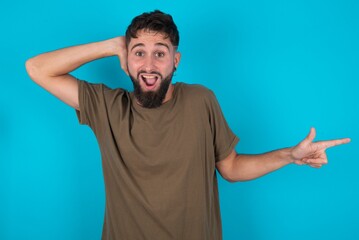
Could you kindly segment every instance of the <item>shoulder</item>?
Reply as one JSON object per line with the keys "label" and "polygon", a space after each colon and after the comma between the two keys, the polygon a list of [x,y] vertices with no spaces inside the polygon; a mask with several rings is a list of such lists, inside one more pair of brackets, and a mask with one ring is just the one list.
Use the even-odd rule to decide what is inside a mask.
{"label": "shoulder", "polygon": [[208,114],[214,111],[213,109],[217,109],[218,108],[218,104],[217,99],[213,91],[207,87],[203,85],[199,84],[195,84],[181,83],[181,89],[182,94],[181,94],[183,101],[185,105],[192,109],[197,109],[198,113],[204,114],[204,113]]}
{"label": "shoulder", "polygon": [[185,83],[181,82],[180,84],[183,91],[184,95],[189,96],[195,98],[199,98],[203,99],[212,98],[214,97],[214,93],[212,90],[205,86],[200,84],[193,84]]}

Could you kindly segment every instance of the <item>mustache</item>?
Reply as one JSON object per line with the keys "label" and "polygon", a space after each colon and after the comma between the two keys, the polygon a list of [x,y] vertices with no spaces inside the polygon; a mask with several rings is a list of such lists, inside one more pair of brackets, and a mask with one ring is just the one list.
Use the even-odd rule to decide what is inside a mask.
{"label": "mustache", "polygon": [[137,75],[137,79],[139,79],[140,74],[154,74],[159,75],[162,80],[163,78],[162,74],[156,71],[152,71],[148,72],[144,70],[140,70],[142,71],[139,71]]}

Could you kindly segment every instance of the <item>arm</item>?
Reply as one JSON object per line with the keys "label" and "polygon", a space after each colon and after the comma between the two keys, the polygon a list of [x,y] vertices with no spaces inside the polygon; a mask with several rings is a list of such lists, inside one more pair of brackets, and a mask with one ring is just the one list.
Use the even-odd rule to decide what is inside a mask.
{"label": "arm", "polygon": [[222,177],[231,182],[246,181],[254,179],[276,170],[282,167],[287,165],[292,162],[290,154],[290,148],[276,150],[261,154],[255,154],[251,155],[247,154],[237,154],[234,149],[229,156],[222,160],[217,163],[216,166]]}
{"label": "arm", "polygon": [[127,74],[127,63],[126,65],[127,52],[124,37],[117,37],[108,40],[81,45],[66,48],[38,55],[26,61],[26,69],[32,80],[67,104],[79,110],[78,93],[78,84],[76,78],[69,74],[72,71],[84,64],[97,59],[110,56],[119,55],[121,66]]}
{"label": "arm", "polygon": [[281,149],[262,154],[254,155],[237,154],[234,149],[230,155],[216,164],[217,169],[225,179],[231,182],[251,180],[262,176],[278,169],[291,163],[295,163],[299,165],[307,164],[313,167],[318,168],[327,163],[327,157],[325,151],[327,148],[350,142],[349,138],[336,140],[313,142],[315,135],[315,130],[313,127],[308,135],[304,140],[294,147]]}

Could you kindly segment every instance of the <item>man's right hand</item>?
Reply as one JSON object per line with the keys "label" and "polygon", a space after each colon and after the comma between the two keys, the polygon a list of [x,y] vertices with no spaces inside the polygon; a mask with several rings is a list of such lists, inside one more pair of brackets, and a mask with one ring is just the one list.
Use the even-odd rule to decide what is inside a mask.
{"label": "man's right hand", "polygon": [[117,46],[119,47],[118,51],[118,55],[120,62],[121,67],[126,74],[129,75],[127,63],[127,55],[126,38],[122,36],[120,37],[115,38],[117,41]]}

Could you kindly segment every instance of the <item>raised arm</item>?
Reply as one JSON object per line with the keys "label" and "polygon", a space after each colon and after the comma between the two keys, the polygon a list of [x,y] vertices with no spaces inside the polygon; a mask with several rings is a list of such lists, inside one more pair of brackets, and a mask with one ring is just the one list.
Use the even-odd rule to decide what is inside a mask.
{"label": "raised arm", "polygon": [[291,163],[295,163],[299,165],[306,164],[319,169],[322,165],[327,163],[326,149],[332,147],[350,142],[349,138],[325,141],[313,142],[316,134],[314,128],[311,128],[311,130],[307,137],[297,145],[293,147],[276,150],[267,153],[250,155],[242,154],[238,154],[233,150],[231,154],[221,161],[217,162],[216,166],[221,175],[227,180],[231,182],[242,181],[246,181],[254,179],[276,170]]}
{"label": "raised arm", "polygon": [[71,75],[69,73],[86,63],[100,58],[117,55],[120,59],[122,69],[127,73],[127,65],[126,61],[127,57],[127,51],[124,37],[117,37],[99,42],[90,43],[66,48],[65,48],[41,54],[26,61],[26,69],[29,75],[32,80],[67,104],[79,110],[78,91],[78,81]]}

